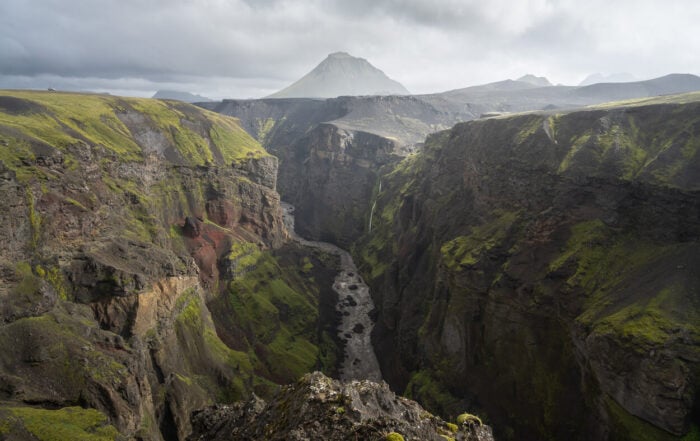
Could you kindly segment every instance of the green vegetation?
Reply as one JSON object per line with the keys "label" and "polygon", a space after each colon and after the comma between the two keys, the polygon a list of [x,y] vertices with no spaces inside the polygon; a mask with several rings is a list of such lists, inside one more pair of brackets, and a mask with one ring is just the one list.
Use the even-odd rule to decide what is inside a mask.
{"label": "green vegetation", "polygon": [[[559,144],[567,150],[558,167],[558,173],[585,174],[591,176],[602,176],[626,180],[641,180],[664,186],[683,187],[696,185],[687,179],[700,149],[700,139],[695,134],[697,125],[700,121],[695,110],[698,104],[687,100],[685,105],[672,105],[673,100],[659,99],[655,107],[633,112],[625,112],[621,110],[610,110],[582,127],[581,122],[587,120],[578,113],[563,115],[557,122],[557,136]],[[656,99],[640,101],[644,104],[652,104]],[[618,102],[612,107],[629,107]]]}
{"label": "green vegetation", "polygon": [[211,112],[206,112],[205,115],[213,121],[209,134],[215,145],[221,152],[225,162],[228,164],[240,161],[249,158],[258,158],[270,155],[249,135],[241,128],[236,119]]}
{"label": "green vegetation", "polygon": [[517,144],[523,143],[527,139],[535,134],[539,130],[543,127],[542,117],[539,115],[528,115],[521,118],[522,124],[521,122],[520,130],[517,134],[515,140]]}
{"label": "green vegetation", "polygon": [[481,427],[483,425],[482,421],[478,416],[468,413],[463,413],[459,415],[458,416],[456,420],[458,425],[473,424],[477,424]]}
{"label": "green vegetation", "polygon": [[550,264],[550,272],[574,264],[575,271],[567,280],[568,286],[582,288],[587,295],[584,312],[576,319],[580,322],[593,325],[595,332],[602,334],[614,333],[626,339],[633,339],[645,344],[661,344],[667,341],[675,329],[681,326],[700,338],[700,327],[690,324],[699,322],[692,309],[681,306],[687,301],[687,294],[682,285],[675,284],[671,279],[656,289],[647,286],[645,295],[638,294],[635,302],[623,302],[617,298],[625,292],[619,286],[647,268],[653,268],[655,264],[669,258],[683,249],[676,245],[657,244],[643,239],[616,235],[598,219],[575,224],[571,229],[571,235],[565,248]]}
{"label": "green vegetation", "polygon": [[444,376],[429,370],[420,370],[412,375],[404,393],[406,397],[413,399],[421,403],[425,408],[433,410],[437,414],[448,414],[449,410],[457,406],[459,402],[458,398],[451,394],[440,380]]}
{"label": "green vegetation", "polygon": [[681,437],[674,436],[635,416],[630,414],[626,411],[610,397],[606,397],[604,401],[606,408],[611,419],[612,427],[610,439],[615,441],[620,440],[651,441],[700,441],[700,426],[696,423],[691,425],[689,432]]}
{"label": "green vegetation", "polygon": [[[256,157],[268,156],[262,147],[240,127],[236,119],[227,117],[188,105],[151,99],[119,98],[106,95],[23,91],[1,91],[0,96],[20,103],[29,110],[14,112],[0,107],[0,126],[5,128],[0,136],[0,141],[9,147],[1,149],[0,158],[7,167],[18,172],[21,178],[37,175],[33,169],[29,174],[26,165],[22,164],[21,158],[34,159],[33,146],[40,145],[50,149],[57,149],[66,154],[70,146],[87,144],[106,149],[122,162],[142,161],[145,154],[120,116],[129,112],[139,112],[143,125],[150,127],[178,151],[187,164],[202,165],[212,163],[218,159],[214,155],[219,154],[226,164]],[[63,161],[77,166],[77,162],[69,154]]]}
{"label": "green vegetation", "polygon": [[441,253],[445,264],[448,268],[455,269],[476,264],[484,254],[494,247],[501,245],[517,218],[517,213],[513,212],[495,212],[497,218],[490,222],[485,222],[479,226],[473,227],[468,235],[460,236],[443,244],[441,248]]}
{"label": "green vegetation", "polygon": [[381,178],[382,186],[382,191],[379,191],[378,181],[371,200],[372,204],[376,202],[372,225],[372,231],[365,236],[360,246],[356,246],[356,254],[361,255],[360,268],[363,273],[368,274],[370,279],[377,279],[390,267],[391,259],[398,251],[394,230],[398,212],[405,196],[415,191],[420,179],[420,172],[421,166],[428,163],[433,159],[431,149],[436,148],[440,141],[446,139],[447,132],[442,132],[428,137],[424,151],[419,155],[411,155],[404,158],[399,163],[388,166]]}
{"label": "green vegetation", "polygon": [[37,275],[49,283],[55,291],[60,299],[65,301],[69,299],[69,288],[63,273],[59,267],[53,266],[46,268],[40,265],[37,265],[34,270]]}
{"label": "green vegetation", "polygon": [[99,411],[92,409],[85,409],[78,407],[67,407],[55,410],[26,407],[0,407],[0,436],[4,439],[11,439],[15,436],[20,437],[22,433],[26,431],[41,441],[113,441],[119,438],[119,434],[115,428],[109,424],[107,417]]}
{"label": "green vegetation", "polygon": [[274,378],[284,378],[290,381],[315,368],[319,358],[319,344],[316,334],[318,311],[318,301],[314,295],[318,290],[300,277],[297,270],[292,272],[281,268],[272,254],[244,244],[235,244],[228,257],[236,266],[236,272],[240,275],[230,283],[228,291],[228,301],[233,314],[230,321],[244,328],[248,343],[252,347],[265,346],[263,360]]}
{"label": "green vegetation", "polygon": [[269,136],[274,128],[276,124],[276,120],[272,118],[265,119],[256,119],[256,134],[255,138],[261,143],[265,145],[267,141]]}
{"label": "green vegetation", "polygon": [[399,433],[395,432],[390,432],[384,437],[385,441],[404,441],[404,437]]}
{"label": "green vegetation", "polygon": [[[210,319],[204,312],[202,300],[196,290],[188,290],[177,299],[175,308],[179,311],[176,316],[175,327],[181,347],[186,348],[188,357],[193,361],[189,367],[190,376],[183,373],[176,373],[185,384],[206,390],[211,396],[215,396],[220,401],[230,401],[243,399],[250,391],[250,386],[245,382],[254,377],[254,366],[250,354],[229,348],[218,336]],[[215,385],[205,373],[212,368],[218,369],[220,376],[227,378],[226,390],[222,390],[221,385]],[[207,360],[202,364],[202,359]]]}

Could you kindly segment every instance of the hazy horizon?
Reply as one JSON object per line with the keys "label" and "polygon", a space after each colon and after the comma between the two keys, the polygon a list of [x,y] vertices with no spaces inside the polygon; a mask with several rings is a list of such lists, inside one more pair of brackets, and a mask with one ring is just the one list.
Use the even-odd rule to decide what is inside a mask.
{"label": "hazy horizon", "polygon": [[271,0],[191,0],[139,2],[135,0],[68,1],[48,0],[7,0],[0,5],[0,88],[26,88],[99,91],[122,95],[149,96],[160,89],[185,91],[213,98],[258,98],[282,89],[310,71],[330,53],[341,50],[365,59],[416,94],[438,92],[532,74],[546,77],[554,84],[578,85],[588,74],[632,74],[638,81],[673,73],[700,73],[696,54],[700,52],[700,36],[690,31],[700,19],[700,3],[682,0],[660,7],[658,2],[621,0],[611,4],[599,0],[583,3],[565,0],[495,1],[485,3],[476,1],[364,0],[348,3],[337,0],[299,2]]}

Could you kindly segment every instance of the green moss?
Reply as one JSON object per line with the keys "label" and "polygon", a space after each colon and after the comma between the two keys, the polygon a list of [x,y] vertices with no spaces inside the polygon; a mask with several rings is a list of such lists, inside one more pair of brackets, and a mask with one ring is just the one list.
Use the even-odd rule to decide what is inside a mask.
{"label": "green moss", "polygon": [[248,158],[257,158],[269,156],[258,142],[256,141],[241,128],[236,119],[224,116],[211,112],[207,112],[207,117],[214,121],[210,131],[210,136],[214,143],[221,152],[227,164],[241,161]]}
{"label": "green moss", "polygon": [[404,441],[404,437],[399,433],[395,432],[390,432],[384,437],[385,441]]}
{"label": "green moss", "polygon": [[18,430],[21,427],[41,441],[110,441],[118,439],[119,433],[114,427],[110,425],[106,416],[97,410],[77,407],[68,407],[55,410],[50,410],[26,407],[7,407],[0,409],[7,416],[5,422],[6,433],[12,434],[13,430]]}
{"label": "green moss", "polygon": [[683,286],[673,285],[660,290],[656,295],[621,308],[597,321],[594,328],[595,332],[601,334],[613,333],[626,339],[640,340],[646,343],[661,345],[667,342],[681,328],[695,338],[700,338],[700,328],[697,315],[689,311],[685,319],[680,319],[671,312],[675,309],[672,305],[676,304],[683,295]]}
{"label": "green moss", "polygon": [[460,401],[449,392],[442,382],[436,379],[442,377],[429,370],[420,370],[412,375],[410,380],[405,390],[406,396],[419,402],[426,408],[431,410],[439,414],[444,414],[449,413],[448,409],[454,408]]}
{"label": "green moss", "polygon": [[179,324],[197,332],[197,333],[201,332],[203,328],[201,306],[201,300],[194,290],[189,290],[178,298],[176,302],[176,308],[182,308],[176,317],[176,322]]}
{"label": "green moss", "polygon": [[294,378],[313,370],[317,363],[319,353],[318,346],[314,344],[302,336],[298,336],[291,334],[287,327],[283,327],[276,333],[275,338],[268,346],[270,353],[267,360],[276,376]]}
{"label": "green moss", "polygon": [[455,433],[459,430],[458,425],[457,425],[453,423],[446,423],[448,430],[449,430],[454,433]]}
{"label": "green moss", "polygon": [[559,174],[563,172],[570,168],[577,154],[584,146],[588,144],[591,138],[591,134],[588,132],[578,135],[570,141],[570,147],[566,155],[560,164],[558,170]]}
{"label": "green moss", "polygon": [[18,262],[15,267],[15,274],[20,281],[14,288],[14,292],[16,296],[30,301],[31,297],[37,293],[38,293],[41,287],[41,278],[35,275],[30,264],[26,262]]}
{"label": "green moss", "polygon": [[302,261],[302,265],[301,268],[302,272],[306,273],[310,273],[313,268],[313,265],[309,258],[310,257],[304,257]]}
{"label": "green moss", "polygon": [[626,411],[610,397],[606,397],[604,403],[611,421],[612,430],[609,438],[614,441],[630,440],[641,441],[695,441],[700,440],[700,428],[697,424],[693,424],[688,433],[681,437],[677,437],[635,416],[630,414]]}
{"label": "green moss", "polygon": [[256,119],[256,139],[263,144],[266,143],[271,132],[274,128],[276,124],[276,120],[272,118],[265,119]]}
{"label": "green moss", "polygon": [[[245,337],[242,347],[255,348],[256,356],[270,377],[280,382],[293,381],[305,373],[320,368],[331,370],[335,367],[335,341],[319,329],[318,286],[307,274],[299,271],[299,261],[296,257],[289,264],[281,265],[274,253],[260,250],[249,244],[234,244],[228,257],[235,266],[237,276],[228,285],[227,304],[214,307],[231,311],[219,319],[227,322],[231,329],[238,329]],[[309,261],[308,271],[313,271],[313,264]]]}
{"label": "green moss", "polygon": [[51,266],[46,269],[40,265],[36,265],[35,270],[36,274],[41,278],[47,281],[55,291],[60,299],[65,301],[69,300],[69,293],[70,289],[63,273],[59,267],[55,266]]}
{"label": "green moss", "polygon": [[89,211],[85,206],[76,200],[72,198],[68,197],[65,197],[64,200],[72,205],[73,205],[79,208],[84,211]]}
{"label": "green moss", "polygon": [[573,268],[573,273],[566,281],[571,288],[583,290],[586,296],[585,308],[576,321],[590,325],[597,334],[614,334],[618,337],[647,344],[663,344],[671,337],[674,329],[683,328],[695,336],[700,336],[700,329],[693,324],[699,319],[693,308],[684,307],[687,295],[685,288],[671,279],[665,284],[657,283],[659,288],[646,287],[643,295],[637,293],[633,302],[619,298],[626,291],[624,285],[637,278],[638,274],[680,251],[680,246],[654,243],[647,239],[634,238],[626,235],[618,236],[598,219],[579,223],[571,228],[571,235],[564,250],[549,264],[549,271],[555,271],[564,268]]}
{"label": "green moss", "polygon": [[243,399],[250,390],[250,386],[244,382],[253,376],[254,367],[249,354],[229,348],[217,335],[212,322],[204,312],[201,297],[193,290],[189,290],[181,295],[176,301],[175,308],[179,311],[176,317],[176,330],[181,346],[189,348],[191,358],[195,360],[201,357],[209,361],[207,371],[213,366],[229,379],[228,389],[222,390],[220,385],[215,383],[209,375],[199,375],[201,368],[197,362],[190,366],[189,375],[180,374],[182,382],[195,389],[199,390],[203,389],[217,396],[218,400],[228,402]]}
{"label": "green moss", "polygon": [[179,381],[189,386],[192,386],[193,382],[191,378],[187,376],[182,375],[178,373],[176,373],[175,376]]}
{"label": "green moss", "polygon": [[255,267],[255,266],[262,257],[262,253],[257,245],[246,242],[237,242],[231,245],[231,249],[227,257],[231,266],[235,268],[235,272],[237,275],[242,274]]}
{"label": "green moss", "polygon": [[541,128],[543,123],[541,115],[531,115],[524,118],[521,121],[520,129],[515,138],[515,144],[521,144],[528,138],[532,136]]}
{"label": "green moss", "polygon": [[463,413],[459,415],[458,415],[456,419],[457,425],[473,424],[477,424],[481,427],[483,425],[482,421],[478,416],[468,413]]}
{"label": "green moss", "polygon": [[[35,111],[17,114],[0,113],[0,125],[18,134],[14,136],[2,136],[0,140],[10,148],[0,150],[0,158],[8,167],[17,172],[20,179],[37,174],[37,170],[32,169],[30,173],[21,158],[33,159],[31,143],[47,145],[65,152],[69,146],[85,143],[105,148],[123,162],[143,161],[143,152],[129,131],[116,114],[133,109],[142,113],[153,130],[159,132],[180,154],[191,165],[202,165],[215,161],[214,148],[218,149],[226,164],[253,157],[257,158],[268,155],[263,148],[240,127],[236,119],[210,112],[191,106],[157,100],[130,98],[117,98],[104,95],[23,91],[2,91],[0,94],[24,100],[36,107]],[[79,164],[69,155],[64,155],[64,163],[69,169],[77,170]]]}
{"label": "green moss", "polygon": [[461,266],[468,266],[476,264],[486,252],[502,243],[507,236],[508,232],[517,218],[517,213],[513,212],[502,212],[497,214],[498,218],[490,222],[486,222],[479,226],[473,227],[470,234],[458,237],[443,244],[441,248],[441,252],[445,265],[451,269],[455,269]]}
{"label": "green moss", "polygon": [[41,113],[33,113],[14,115],[0,114],[0,124],[17,129],[26,136],[62,150],[70,145],[86,141],[94,145],[104,146],[126,161],[139,160],[141,149],[134,141],[126,126],[115,116],[112,104],[116,99],[108,96],[71,93],[55,93],[24,91],[6,91],[2,94],[26,100],[38,106]]}

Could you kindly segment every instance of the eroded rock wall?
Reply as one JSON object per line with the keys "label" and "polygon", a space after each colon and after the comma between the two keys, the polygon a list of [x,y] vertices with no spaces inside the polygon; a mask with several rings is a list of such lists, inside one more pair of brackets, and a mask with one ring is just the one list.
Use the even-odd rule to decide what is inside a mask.
{"label": "eroded rock wall", "polygon": [[700,361],[698,328],[700,280],[694,270],[699,260],[700,216],[697,136],[700,132],[700,106],[694,103],[575,112],[560,115],[536,114],[466,123],[429,138],[423,153],[406,160],[382,178],[383,189],[378,198],[375,228],[356,244],[355,253],[371,285],[379,311],[374,337],[384,376],[393,386],[445,416],[471,404],[482,407],[504,439],[634,439],[651,434],[658,439],[673,439],[688,432],[697,420]]}
{"label": "eroded rock wall", "polygon": [[[0,395],[4,401],[20,407],[8,410],[20,431],[30,427],[31,406],[52,409],[80,406],[98,409],[121,434],[142,439],[183,439],[190,432],[190,412],[213,402],[245,398],[263,380],[256,356],[231,348],[220,339],[208,305],[227,293],[228,274],[224,264],[233,248],[244,246],[261,255],[281,247],[286,238],[276,185],[277,159],[269,155],[232,120],[179,103],[88,95],[17,92],[0,95],[0,143],[3,149],[0,158],[0,221],[5,227],[0,232],[0,346]],[[310,306],[307,316],[312,327],[318,312]]]}

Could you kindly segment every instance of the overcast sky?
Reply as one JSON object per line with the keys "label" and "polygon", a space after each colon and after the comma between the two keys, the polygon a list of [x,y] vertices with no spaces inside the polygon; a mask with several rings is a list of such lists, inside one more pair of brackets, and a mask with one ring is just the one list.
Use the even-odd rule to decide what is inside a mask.
{"label": "overcast sky", "polygon": [[281,89],[308,72],[331,52],[344,51],[367,60],[414,93],[436,92],[530,74],[544,75],[554,83],[577,84],[591,73],[630,73],[641,80],[674,72],[700,74],[700,3],[696,0],[203,0],[0,0],[0,88],[46,88],[95,90],[127,95],[149,96],[157,89],[176,89],[218,98],[260,97]]}

